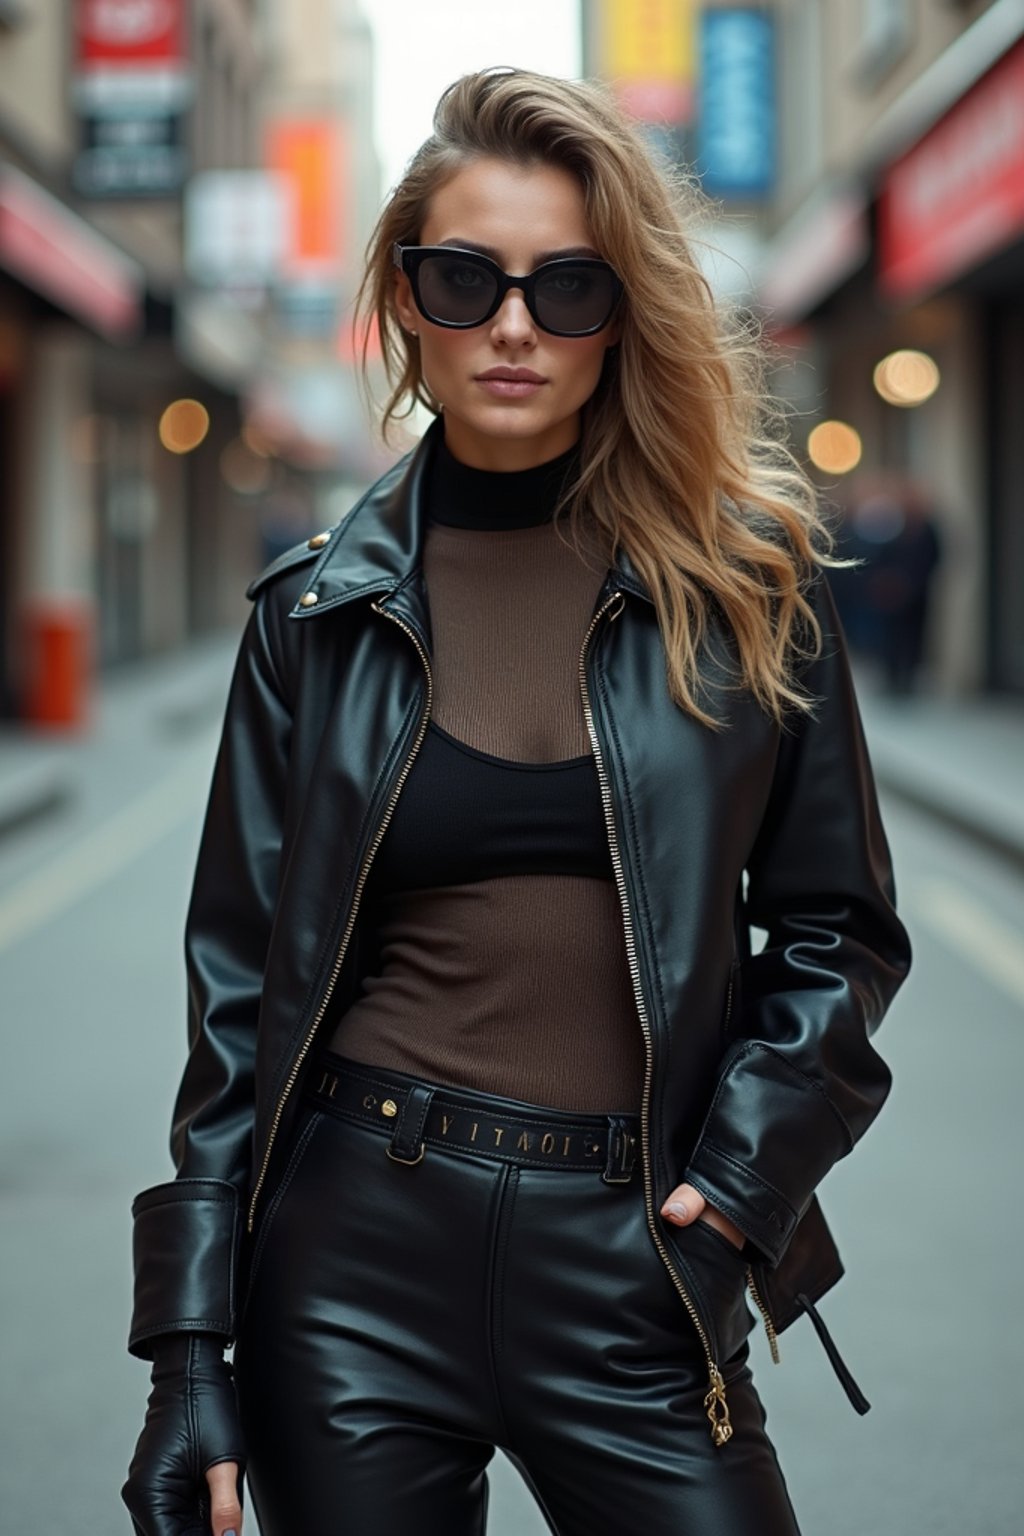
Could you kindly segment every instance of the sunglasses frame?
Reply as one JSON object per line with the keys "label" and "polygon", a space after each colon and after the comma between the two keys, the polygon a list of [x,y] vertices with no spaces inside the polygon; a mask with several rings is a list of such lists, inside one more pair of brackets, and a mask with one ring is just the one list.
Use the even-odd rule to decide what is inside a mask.
{"label": "sunglasses frame", "polygon": [[[491,258],[480,252],[453,246],[412,246],[395,242],[393,246],[393,264],[408,276],[416,306],[423,318],[440,327],[460,330],[477,328],[494,317],[511,288],[519,289],[533,321],[545,332],[566,339],[578,339],[597,334],[610,323],[624,291],[624,283],[609,263],[600,258],[582,257],[560,258],[543,263],[529,274],[518,276],[509,275]],[[495,297],[487,313],[477,320],[467,322],[442,320],[429,313],[422,302],[419,283],[419,268],[427,258],[452,255],[467,258],[480,265],[494,277],[497,285]],[[568,332],[547,326],[537,313],[534,289],[541,276],[566,267],[600,269],[608,272],[612,280],[613,295],[607,316],[598,324],[585,330]]]}

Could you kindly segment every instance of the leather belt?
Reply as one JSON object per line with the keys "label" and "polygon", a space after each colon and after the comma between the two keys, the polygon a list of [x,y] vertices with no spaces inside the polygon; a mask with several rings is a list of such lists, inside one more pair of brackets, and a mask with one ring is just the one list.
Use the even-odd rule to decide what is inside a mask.
{"label": "leather belt", "polygon": [[633,1172],[640,1133],[640,1117],[634,1114],[581,1114],[528,1106],[470,1090],[425,1082],[402,1073],[368,1067],[327,1051],[312,1068],[303,1095],[325,1112],[368,1126],[388,1136],[387,1155],[396,1162],[414,1165],[424,1157],[427,1146],[452,1148],[524,1166],[597,1171],[605,1183],[629,1183]]}

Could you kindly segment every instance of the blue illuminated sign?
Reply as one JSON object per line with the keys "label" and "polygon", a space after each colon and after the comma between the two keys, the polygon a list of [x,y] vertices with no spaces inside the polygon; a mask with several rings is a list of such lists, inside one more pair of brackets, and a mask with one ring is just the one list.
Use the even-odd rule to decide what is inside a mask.
{"label": "blue illuminated sign", "polygon": [[775,179],[776,133],[776,97],[773,17],[764,11],[748,7],[704,10],[700,22],[700,70],[696,168],[708,193],[722,198],[757,199],[770,195]]}

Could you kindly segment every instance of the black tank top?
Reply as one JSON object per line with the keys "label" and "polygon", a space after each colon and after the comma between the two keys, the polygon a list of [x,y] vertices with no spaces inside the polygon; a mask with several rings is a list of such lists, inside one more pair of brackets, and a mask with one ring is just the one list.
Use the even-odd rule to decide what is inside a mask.
{"label": "black tank top", "polygon": [[[517,874],[562,874],[614,879],[595,762],[592,752],[557,762],[521,762],[488,754],[460,740],[431,720],[371,870],[366,889],[368,900],[402,892]],[[550,520],[563,479],[577,468],[578,446],[534,469],[503,478],[458,462],[441,438],[433,466],[429,492],[430,521],[448,526],[497,531],[534,526]]]}
{"label": "black tank top", "polygon": [[366,892],[379,895],[513,874],[570,874],[614,878],[594,758],[590,754],[556,763],[525,764],[492,756],[458,740],[431,721],[374,862]]}

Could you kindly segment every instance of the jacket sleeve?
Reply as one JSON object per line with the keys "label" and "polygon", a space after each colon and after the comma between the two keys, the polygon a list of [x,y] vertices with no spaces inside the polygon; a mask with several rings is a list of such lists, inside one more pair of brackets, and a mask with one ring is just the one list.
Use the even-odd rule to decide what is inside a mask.
{"label": "jacket sleeve", "polygon": [[804,669],[803,680],[816,700],[814,712],[783,732],[766,810],[747,863],[747,916],[768,934],[763,949],[741,964],[735,1035],[684,1179],[731,1217],[772,1266],[778,1263],[821,1178],[853,1147],[880,1109],[890,1089],[891,1075],[871,1039],[910,967],[909,935],[896,914],[893,872],[840,620],[824,572],[819,571],[808,596],[823,630],[821,653]]}
{"label": "jacket sleeve", "polygon": [[189,1053],[174,1108],[171,1147],[177,1178],[141,1193],[133,1203],[135,1292],[128,1350],[149,1359],[151,1341],[164,1333],[183,1329],[223,1334],[230,1341],[235,1331],[235,1274],[241,1231],[241,1205],[251,1174],[256,1032],[266,952],[276,901],[291,724],[291,715],[273,650],[264,592],[252,608],[238,649],[204,822],[185,927]]}

